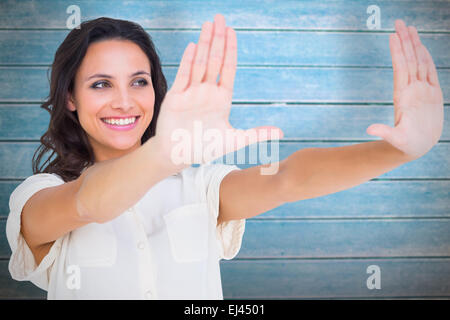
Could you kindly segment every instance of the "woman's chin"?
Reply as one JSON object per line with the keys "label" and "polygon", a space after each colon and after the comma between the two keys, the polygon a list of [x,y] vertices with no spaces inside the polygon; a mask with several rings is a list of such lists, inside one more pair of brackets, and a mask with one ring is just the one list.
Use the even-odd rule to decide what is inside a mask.
{"label": "woman's chin", "polygon": [[141,140],[139,139],[138,141],[134,140],[130,141],[131,140],[124,140],[120,141],[120,140],[111,141],[108,145],[108,149],[109,149],[114,152],[121,153],[125,153],[133,151],[141,145]]}

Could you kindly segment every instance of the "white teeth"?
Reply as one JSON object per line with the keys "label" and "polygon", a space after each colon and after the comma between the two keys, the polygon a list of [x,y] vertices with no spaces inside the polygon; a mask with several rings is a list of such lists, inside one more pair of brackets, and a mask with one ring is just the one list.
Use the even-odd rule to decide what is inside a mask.
{"label": "white teeth", "polygon": [[135,122],[137,118],[138,117],[131,117],[133,118],[119,119],[121,120],[111,119],[103,119],[101,120],[109,124],[116,125],[127,125]]}

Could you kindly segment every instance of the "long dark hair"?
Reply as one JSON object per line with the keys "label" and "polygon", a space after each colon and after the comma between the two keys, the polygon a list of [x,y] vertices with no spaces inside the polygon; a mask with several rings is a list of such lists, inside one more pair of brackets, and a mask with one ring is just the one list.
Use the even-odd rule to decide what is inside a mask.
{"label": "long dark hair", "polygon": [[[152,120],[141,138],[141,145],[155,134],[157,119],[162,101],[167,91],[167,83],[162,71],[161,64],[150,36],[140,25],[130,21],[102,17],[81,23],[79,28],[72,29],[57,50],[51,67],[50,92],[46,100],[40,107],[50,112],[50,120],[48,129],[40,139],[41,144],[35,152],[32,160],[33,174],[42,173],[57,173],[66,183],[79,177],[83,169],[95,163],[94,153],[86,134],[79,121],[77,111],[70,111],[67,107],[68,92],[73,93],[75,77],[77,71],[85,55],[90,44],[99,41],[109,39],[120,39],[133,41],[142,49],[150,61],[152,82],[155,93],[154,111]],[[47,160],[38,168],[43,155],[49,151],[53,151]],[[46,163],[50,163],[43,169]]]}

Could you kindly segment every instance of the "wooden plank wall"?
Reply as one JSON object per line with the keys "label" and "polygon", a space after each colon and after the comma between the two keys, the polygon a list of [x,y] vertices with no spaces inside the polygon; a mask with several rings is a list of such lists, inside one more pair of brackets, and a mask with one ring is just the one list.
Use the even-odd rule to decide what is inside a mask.
{"label": "wooden plank wall", "polygon": [[[122,1],[40,1],[1,1],[0,6],[0,224],[0,298],[45,298],[45,293],[31,284],[11,280],[7,267],[10,253],[4,232],[10,192],[31,173],[31,157],[48,124],[48,114],[38,106],[48,94],[47,72],[56,49],[69,31],[66,26],[68,5],[76,4],[81,8],[81,21],[103,16],[131,20],[141,24],[152,37],[158,49],[169,84],[173,81],[182,52],[189,41],[197,41],[202,23],[220,12],[238,33],[238,66],[230,121],[235,127],[242,128],[271,124],[281,127],[286,135],[279,146],[281,160],[301,148],[343,146],[375,139],[364,132],[372,122],[393,125],[392,72],[388,35],[393,31],[395,19],[401,18],[409,25],[414,25],[434,58],[445,99],[445,121],[443,134],[438,144],[425,156],[354,188],[323,197],[284,205],[247,221],[242,248],[235,260],[221,262],[224,298],[381,298],[450,298],[450,112],[450,1],[442,1]],[[367,28],[367,8],[374,4],[380,7],[381,29]],[[372,265],[380,267],[381,289],[369,289],[367,268]]]}

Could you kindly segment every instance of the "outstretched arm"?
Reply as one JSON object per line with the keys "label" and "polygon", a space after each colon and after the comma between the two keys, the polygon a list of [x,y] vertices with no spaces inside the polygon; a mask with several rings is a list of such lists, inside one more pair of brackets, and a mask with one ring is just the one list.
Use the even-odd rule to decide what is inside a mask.
{"label": "outstretched arm", "polygon": [[279,172],[271,176],[260,175],[259,166],[230,173],[223,179],[220,192],[219,222],[250,217],[263,213],[284,203],[313,198],[334,193],[351,188],[394,169],[403,164],[421,157],[429,151],[439,140],[443,127],[443,98],[434,64],[428,50],[422,45],[415,27],[406,27],[403,21],[397,20],[395,24],[396,32],[389,37],[394,77],[394,128],[381,124],[373,124],[366,129],[368,134],[381,137],[381,140],[341,147],[327,148],[308,148],[297,151],[279,163]]}

